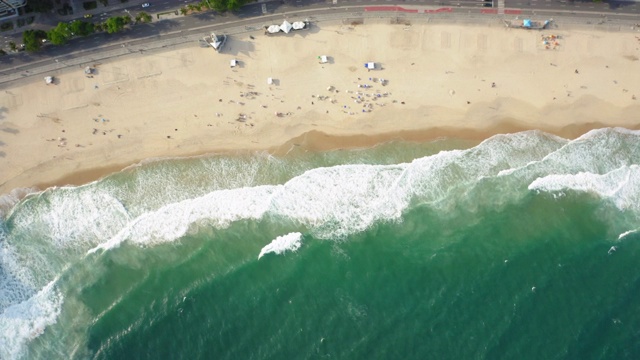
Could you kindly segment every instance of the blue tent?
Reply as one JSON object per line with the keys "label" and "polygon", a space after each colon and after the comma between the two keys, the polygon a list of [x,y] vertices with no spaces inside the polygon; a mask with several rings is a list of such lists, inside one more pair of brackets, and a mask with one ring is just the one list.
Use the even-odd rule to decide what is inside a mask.
{"label": "blue tent", "polygon": [[523,26],[526,27],[530,27],[532,26],[531,21],[530,19],[524,19],[523,22]]}

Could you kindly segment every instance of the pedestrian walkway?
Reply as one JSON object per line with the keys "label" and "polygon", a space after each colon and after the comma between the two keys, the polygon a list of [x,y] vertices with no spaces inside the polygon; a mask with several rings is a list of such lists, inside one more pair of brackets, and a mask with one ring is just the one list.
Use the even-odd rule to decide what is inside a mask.
{"label": "pedestrian walkway", "polygon": [[498,5],[498,9],[497,13],[500,15],[504,15],[505,11],[505,0],[497,0]]}
{"label": "pedestrian walkway", "polygon": [[[121,0],[110,0],[108,6],[104,6],[101,2],[96,0],[97,6],[95,9],[85,10],[83,6],[85,1],[79,0],[71,0],[68,2],[62,2],[55,8],[53,13],[41,13],[33,12],[8,18],[0,18],[0,24],[11,23],[12,29],[0,32],[0,49],[9,52],[11,41],[19,46],[22,42],[22,33],[26,30],[40,30],[47,31],[54,27],[60,22],[67,22],[78,19],[89,22],[95,23],[107,20],[107,12],[122,10],[122,15],[128,15],[135,17],[125,9],[138,6],[149,0],[129,0],[123,3]],[[72,11],[66,15],[61,15],[55,12],[66,5],[70,5]]]}

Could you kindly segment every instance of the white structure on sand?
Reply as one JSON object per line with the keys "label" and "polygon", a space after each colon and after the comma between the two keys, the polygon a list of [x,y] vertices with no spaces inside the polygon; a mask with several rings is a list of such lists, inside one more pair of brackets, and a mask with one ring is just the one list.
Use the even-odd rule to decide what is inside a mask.
{"label": "white structure on sand", "polygon": [[209,36],[206,36],[203,38],[206,43],[213,47],[216,51],[220,51],[225,44],[227,40],[227,36],[223,34],[219,36],[212,32]]}
{"label": "white structure on sand", "polygon": [[309,28],[310,24],[308,20],[302,21],[298,21],[291,23],[284,19],[283,24],[277,25],[278,24],[265,26],[265,34],[276,34],[282,32],[289,34],[292,30],[294,31],[301,30]]}

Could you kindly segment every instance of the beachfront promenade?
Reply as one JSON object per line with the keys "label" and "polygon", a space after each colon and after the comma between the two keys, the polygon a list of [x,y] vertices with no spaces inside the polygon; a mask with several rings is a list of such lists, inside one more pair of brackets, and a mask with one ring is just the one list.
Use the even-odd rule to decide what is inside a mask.
{"label": "beachfront promenade", "polygon": [[[534,14],[528,14],[518,11],[500,15],[486,9],[415,7],[400,8],[412,11],[385,11],[390,7],[380,7],[380,11],[372,11],[372,7],[351,7],[334,7],[323,11],[318,9],[302,10],[276,14],[243,20],[235,20],[218,24],[179,29],[162,34],[127,41],[116,44],[107,44],[91,49],[78,51],[51,59],[40,60],[15,66],[0,66],[0,87],[5,88],[19,81],[35,78],[39,81],[43,75],[56,75],[63,72],[87,66],[123,56],[143,56],[147,53],[161,51],[174,47],[184,46],[201,40],[204,34],[214,31],[224,33],[231,36],[243,34],[253,34],[261,37],[263,25],[280,21],[284,18],[308,18],[315,27],[324,22],[342,22],[346,24],[356,21],[367,23],[393,22],[442,23],[496,26],[504,26],[503,19],[528,16],[544,19],[552,17],[539,10]],[[638,17],[625,15],[615,18],[587,12],[571,13],[553,16],[554,20],[552,28],[570,28],[612,31],[634,31],[639,21]],[[233,47],[233,39],[228,46]],[[168,23],[173,20],[160,20]]]}

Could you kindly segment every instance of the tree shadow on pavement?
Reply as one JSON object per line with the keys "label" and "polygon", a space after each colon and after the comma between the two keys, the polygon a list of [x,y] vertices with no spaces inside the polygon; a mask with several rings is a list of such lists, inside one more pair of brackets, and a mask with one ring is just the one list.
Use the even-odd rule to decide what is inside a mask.
{"label": "tree shadow on pavement", "polygon": [[607,2],[609,9],[615,10],[628,6],[634,5],[637,3],[634,1],[609,1]]}

